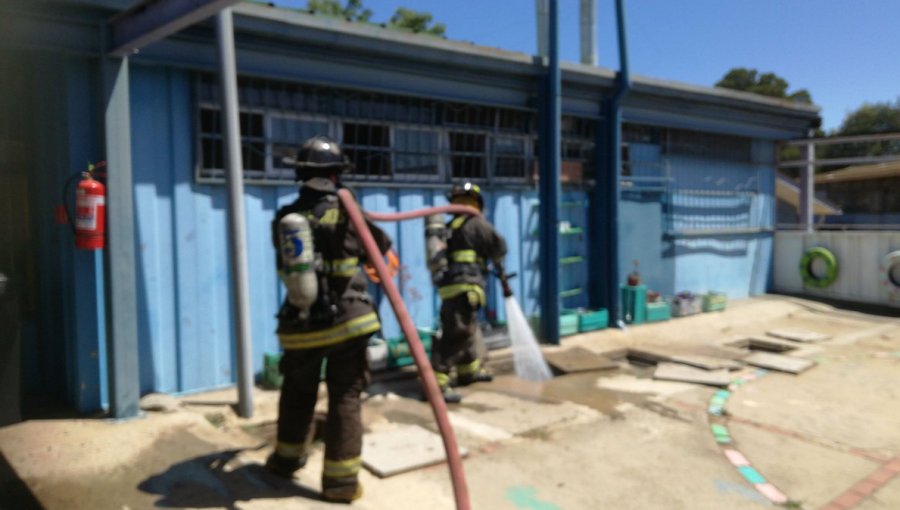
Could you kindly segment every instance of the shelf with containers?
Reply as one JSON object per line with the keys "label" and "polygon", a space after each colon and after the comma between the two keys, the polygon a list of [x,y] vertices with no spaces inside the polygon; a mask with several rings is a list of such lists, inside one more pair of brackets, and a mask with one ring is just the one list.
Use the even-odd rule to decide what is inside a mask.
{"label": "shelf with containers", "polygon": [[[588,297],[585,287],[585,277],[590,269],[588,264],[586,231],[588,202],[584,191],[578,190],[563,191],[560,206],[559,239],[560,247],[560,294],[561,303],[560,326],[560,336],[566,336],[582,332],[592,331],[605,328],[608,324],[608,315],[605,309],[593,310],[588,308]],[[533,201],[533,208],[539,207],[539,201]],[[538,231],[533,231],[532,236],[539,237]],[[534,326],[537,327],[538,320],[534,317]]]}

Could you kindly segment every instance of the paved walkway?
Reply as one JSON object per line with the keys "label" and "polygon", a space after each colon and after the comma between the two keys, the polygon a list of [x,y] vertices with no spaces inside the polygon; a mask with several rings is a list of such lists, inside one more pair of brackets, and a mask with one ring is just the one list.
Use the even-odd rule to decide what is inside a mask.
{"label": "paved walkway", "polygon": [[[798,375],[746,368],[731,373],[743,383],[725,389],[651,379],[652,368],[631,365],[622,357],[620,368],[560,376],[544,384],[526,383],[510,375],[464,389],[464,403],[451,409],[460,444],[470,452],[464,462],[474,509],[758,509],[782,500],[789,509],[900,509],[900,321],[838,310],[811,302],[768,296],[730,304],[728,311],[568,338],[555,350],[581,347],[599,353],[624,354],[631,348],[665,355],[704,356],[728,359],[742,356],[741,341],[773,329],[792,328],[826,334],[832,338],[812,344],[790,343],[792,356],[816,361],[816,366]],[[22,508],[29,493],[19,490],[16,503],[8,503],[16,485],[2,465],[9,465],[39,503],[49,509],[159,508],[314,509],[333,507],[316,499],[322,459],[321,444],[295,483],[273,479],[261,467],[274,437],[277,392],[257,390],[255,418],[243,421],[232,413],[233,390],[184,397],[171,403],[173,412],[148,412],[144,417],[122,423],[93,420],[32,421],[0,429],[0,508]],[[446,466],[441,464],[382,479],[364,471],[365,497],[352,506],[364,509],[454,508]],[[419,400],[415,378],[373,384],[363,412],[369,433],[414,427],[435,431],[429,407]],[[494,364],[502,370],[504,353],[494,353]]]}

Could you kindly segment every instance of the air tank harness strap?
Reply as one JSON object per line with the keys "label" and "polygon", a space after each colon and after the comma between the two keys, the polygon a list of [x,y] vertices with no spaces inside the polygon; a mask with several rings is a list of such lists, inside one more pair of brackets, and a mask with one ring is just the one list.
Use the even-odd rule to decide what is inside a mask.
{"label": "air tank harness strap", "polygon": [[350,258],[323,260],[323,270],[326,275],[336,277],[351,277],[359,272],[359,257],[348,257]]}
{"label": "air tank harness strap", "polygon": [[330,328],[309,332],[287,333],[279,333],[278,335],[281,346],[285,349],[306,349],[333,345],[360,336],[374,333],[381,328],[378,316],[374,311]]}
{"label": "air tank harness strap", "polygon": [[439,297],[443,300],[447,300],[464,293],[470,293],[470,301],[473,301],[471,295],[474,294],[475,299],[473,304],[477,304],[482,307],[485,307],[486,299],[484,291],[480,285],[468,283],[460,283],[440,287],[438,290]]}

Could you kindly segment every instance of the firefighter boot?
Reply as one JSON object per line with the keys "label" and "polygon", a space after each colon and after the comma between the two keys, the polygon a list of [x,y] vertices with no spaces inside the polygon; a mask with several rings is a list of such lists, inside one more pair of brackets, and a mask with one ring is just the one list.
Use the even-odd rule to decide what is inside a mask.
{"label": "firefighter boot", "polygon": [[339,503],[350,503],[362,497],[363,493],[363,488],[362,484],[355,480],[351,483],[334,485],[332,481],[325,481],[328,479],[323,479],[323,483],[322,496],[325,501]]}
{"label": "firefighter boot", "polygon": [[450,376],[445,373],[436,371],[435,375],[443,397],[446,403],[460,403],[463,397],[458,393],[451,389],[450,382]]}
{"label": "firefighter boot", "polygon": [[265,466],[268,471],[277,476],[288,479],[292,479],[295,472],[306,465],[307,457],[304,455],[298,458],[280,456],[277,452],[273,452],[267,459]]}
{"label": "firefighter boot", "polygon": [[457,367],[457,386],[466,386],[478,382],[491,382],[493,379],[493,375],[481,367],[481,363],[479,359],[467,365],[462,365]]}

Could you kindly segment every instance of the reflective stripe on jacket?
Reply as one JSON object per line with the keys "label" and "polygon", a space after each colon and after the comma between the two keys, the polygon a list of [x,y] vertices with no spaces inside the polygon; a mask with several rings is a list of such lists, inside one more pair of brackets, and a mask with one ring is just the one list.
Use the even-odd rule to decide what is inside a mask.
{"label": "reflective stripe on jacket", "polygon": [[357,337],[374,333],[380,329],[381,325],[378,316],[374,311],[369,313],[329,328],[306,332],[280,333],[278,335],[281,346],[285,349],[298,349],[322,347],[332,345]]}

